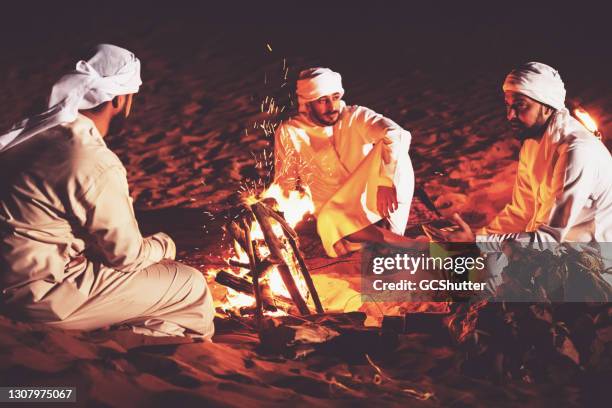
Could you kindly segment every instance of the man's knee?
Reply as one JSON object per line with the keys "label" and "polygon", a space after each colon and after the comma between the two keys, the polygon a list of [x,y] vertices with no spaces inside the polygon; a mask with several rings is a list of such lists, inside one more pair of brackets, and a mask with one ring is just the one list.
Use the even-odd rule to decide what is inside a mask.
{"label": "man's knee", "polygon": [[189,309],[189,313],[196,315],[194,316],[200,323],[200,327],[196,330],[204,334],[212,332],[212,324],[214,317],[214,308],[212,296],[204,276],[200,271],[190,266],[175,262],[177,264],[178,272],[184,280],[185,284],[189,286],[189,292],[184,300],[185,306]]}
{"label": "man's knee", "polygon": [[189,293],[185,298],[185,302],[190,303],[200,303],[204,297],[210,297],[210,293],[204,275],[196,269],[190,266],[174,261],[177,268],[177,273],[181,282],[189,288]]}
{"label": "man's knee", "polygon": [[333,211],[329,210],[329,206],[324,206],[317,215],[316,217],[317,229],[320,235],[323,228],[329,225],[334,225],[334,215]]}

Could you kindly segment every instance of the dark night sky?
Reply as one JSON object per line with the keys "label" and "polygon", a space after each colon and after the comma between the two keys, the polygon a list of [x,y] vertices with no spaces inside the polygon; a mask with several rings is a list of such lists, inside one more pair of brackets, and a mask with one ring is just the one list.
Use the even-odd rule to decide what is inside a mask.
{"label": "dark night sky", "polygon": [[[612,69],[610,14],[601,5],[580,1],[571,8],[570,3],[484,2],[414,2],[410,1],[376,2],[353,1],[335,2],[276,1],[256,2],[216,2],[214,6],[203,2],[175,1],[152,5],[142,1],[121,3],[109,1],[67,1],[59,4],[24,2],[3,9],[4,21],[0,28],[0,63],[20,66],[33,71],[44,70],[46,62],[63,56],[68,62],[82,58],[86,49],[99,42],[109,42],[124,46],[139,55],[152,49],[162,58],[173,61],[188,60],[216,40],[219,58],[240,56],[259,65],[263,44],[271,43],[277,56],[318,62],[346,73],[347,81],[367,79],[374,87],[389,76],[397,76],[414,69],[427,71],[434,80],[442,80],[457,73],[488,72],[501,79],[513,66],[532,60],[548,63],[560,71],[570,91],[588,78],[607,78]],[[244,66],[244,76],[252,73],[251,67]],[[155,74],[145,70],[143,75]]]}
{"label": "dark night sky", "polygon": [[67,43],[95,41],[99,35],[124,38],[174,23],[182,29],[168,33],[168,41],[176,45],[212,32],[228,34],[228,46],[271,41],[282,47],[304,54],[348,53],[366,49],[375,55],[395,51],[394,58],[402,58],[402,48],[422,47],[424,64],[429,58],[435,62],[460,55],[466,60],[478,57],[500,59],[505,55],[528,56],[533,54],[551,58],[569,55],[575,58],[583,58],[596,65],[605,64],[609,69],[612,56],[610,49],[610,15],[600,6],[580,1],[574,9],[568,3],[550,2],[533,4],[517,2],[383,2],[309,2],[225,2],[212,6],[204,3],[176,1],[152,5],[139,1],[122,3],[103,1],[68,2],[21,3],[5,8],[1,44],[5,55],[23,55],[42,48],[50,51]]}

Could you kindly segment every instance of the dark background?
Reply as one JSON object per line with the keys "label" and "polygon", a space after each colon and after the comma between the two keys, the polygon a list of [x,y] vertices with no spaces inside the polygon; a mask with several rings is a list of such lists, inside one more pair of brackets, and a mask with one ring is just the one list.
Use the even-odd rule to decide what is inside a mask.
{"label": "dark background", "polygon": [[[395,120],[413,133],[412,157],[419,183],[425,185],[434,197],[442,193],[432,174],[449,174],[465,160],[479,161],[497,141],[513,138],[506,121],[501,86],[505,75],[517,64],[533,60],[548,63],[559,70],[568,90],[568,98],[582,103],[596,118],[605,135],[612,133],[612,102],[609,77],[612,70],[610,15],[604,3],[574,2],[414,2],[410,1],[364,2],[314,2],[300,1],[232,2],[146,2],[80,1],[3,3],[0,33],[0,128],[7,128],[19,119],[44,109],[50,86],[79,59],[90,57],[89,49],[98,42],[110,42],[132,50],[141,60],[143,81],[127,131],[133,134],[108,140],[126,166],[137,206],[208,205],[224,206],[243,180],[261,177],[252,155],[271,148],[270,139],[252,125],[261,120],[260,101],[268,94],[289,107],[289,95],[300,68],[317,65],[329,66],[342,74],[347,102],[367,106]],[[172,188],[193,182],[192,195],[168,201]],[[501,162],[480,177],[492,177],[507,165]],[[290,68],[285,86],[281,88],[283,59]],[[500,146],[516,156],[519,145]],[[208,187],[201,189],[194,184],[203,176]],[[439,141],[432,145],[420,142],[435,135]],[[260,133],[245,139],[245,129]],[[195,138],[188,147],[183,136]],[[470,189],[460,184],[459,189],[470,195]]]}
{"label": "dark background", "polygon": [[[143,38],[154,34],[155,40],[147,45],[164,52],[168,58],[191,58],[214,37],[220,45],[219,56],[259,55],[263,44],[272,43],[274,51],[288,58],[296,56],[333,66],[342,71],[367,73],[375,83],[381,81],[382,74],[400,74],[404,70],[417,67],[450,76],[455,71],[485,67],[496,70],[502,75],[512,66],[530,60],[543,61],[558,69],[571,87],[572,80],[584,76],[594,76],[612,71],[610,16],[605,3],[573,2],[417,2],[407,1],[367,2],[361,1],[325,2],[287,1],[245,2],[227,1],[211,3],[175,1],[158,4],[141,1],[123,2],[105,1],[23,2],[3,4],[3,23],[0,28],[3,63],[33,66],[66,53],[82,56],[83,51],[98,42],[115,42],[139,53]],[[575,61],[580,61],[581,73],[574,72]]]}

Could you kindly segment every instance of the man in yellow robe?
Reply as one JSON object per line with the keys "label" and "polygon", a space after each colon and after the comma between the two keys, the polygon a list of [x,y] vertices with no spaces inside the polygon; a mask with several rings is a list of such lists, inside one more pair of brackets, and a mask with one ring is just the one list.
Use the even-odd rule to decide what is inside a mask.
{"label": "man in yellow robe", "polygon": [[[410,133],[391,120],[365,107],[346,104],[342,99],[344,92],[340,75],[327,68],[318,67],[302,71],[297,82],[298,114],[281,124],[275,133],[275,179],[285,191],[293,189],[298,182],[310,189],[314,203],[318,232],[328,255],[334,257],[359,248],[361,242],[376,242],[402,246],[412,242],[403,236],[407,224],[414,187],[414,174],[408,153],[411,139]],[[384,218],[389,222],[390,231],[373,224]]]}
{"label": "man in yellow robe", "polygon": [[535,61],[520,66],[509,73],[503,85],[508,120],[516,134],[524,141],[519,156],[519,165],[511,202],[495,217],[483,233],[475,235],[457,214],[455,219],[463,229],[455,232],[431,231],[441,240],[459,242],[479,241],[481,249],[492,252],[500,251],[502,242],[509,239],[523,243],[540,245],[544,243],[573,242],[612,242],[612,157],[604,144],[571,115],[565,105],[566,90],[558,72],[550,66]]}

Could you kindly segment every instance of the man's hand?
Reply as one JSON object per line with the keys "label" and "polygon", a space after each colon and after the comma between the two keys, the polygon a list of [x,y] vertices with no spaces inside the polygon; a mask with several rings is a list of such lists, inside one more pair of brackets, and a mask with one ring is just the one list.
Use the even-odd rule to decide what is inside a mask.
{"label": "man's hand", "polygon": [[454,213],[452,218],[461,229],[449,231],[438,229],[427,225],[423,225],[423,229],[433,242],[475,242],[475,236],[468,224],[456,213]]}
{"label": "man's hand", "polygon": [[398,208],[397,195],[395,187],[379,186],[377,192],[377,209],[380,215],[386,218],[387,217]]}

